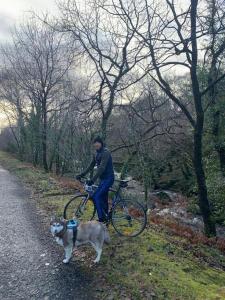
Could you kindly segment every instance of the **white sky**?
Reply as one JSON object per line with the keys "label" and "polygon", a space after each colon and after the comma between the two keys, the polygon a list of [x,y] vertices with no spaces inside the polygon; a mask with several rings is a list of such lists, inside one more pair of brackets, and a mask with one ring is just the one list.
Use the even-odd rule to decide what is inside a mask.
{"label": "white sky", "polygon": [[[57,12],[57,7],[54,0],[0,0],[0,42],[4,42],[10,40],[10,28],[19,22],[23,20],[24,14],[32,10],[37,13],[46,12],[50,12],[54,14]],[[0,129],[8,124],[7,119],[5,115],[0,109]]]}
{"label": "white sky", "polygon": [[48,11],[54,13],[57,11],[57,7],[55,3],[55,0],[0,0],[0,41],[4,41],[9,39],[10,35],[10,27],[15,25],[16,23],[21,21],[22,20],[25,13],[32,10],[36,12],[36,13],[40,12],[44,12]]}

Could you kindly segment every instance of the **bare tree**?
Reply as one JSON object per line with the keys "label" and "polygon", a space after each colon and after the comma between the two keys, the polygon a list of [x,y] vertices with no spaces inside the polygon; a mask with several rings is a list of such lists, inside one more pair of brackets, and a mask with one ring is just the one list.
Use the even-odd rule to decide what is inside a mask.
{"label": "bare tree", "polygon": [[6,61],[18,80],[19,87],[24,93],[26,97],[30,102],[30,112],[33,116],[34,120],[34,130],[38,144],[36,149],[35,158],[35,162],[37,163],[39,153],[38,152],[39,140],[41,141],[42,147],[42,162],[46,171],[48,171],[47,152],[48,120],[48,116],[55,104],[56,97],[62,87],[63,80],[69,69],[74,59],[74,48],[72,51],[71,43],[64,39],[63,34],[58,33],[51,27],[33,17],[26,24],[21,26],[14,32],[13,41],[13,46],[4,47],[3,51]]}
{"label": "bare tree", "polygon": [[25,127],[29,117],[29,114],[27,108],[28,102],[23,92],[20,88],[19,79],[13,71],[7,64],[1,56],[2,60],[2,67],[0,75],[0,100],[1,108],[7,117],[9,126],[10,126],[11,130],[16,142],[19,154],[20,159],[26,159],[25,154],[25,150],[27,139],[27,135]]}
{"label": "bare tree", "polygon": [[[61,26],[62,31],[70,33],[74,41],[78,43],[83,53],[83,64],[87,63],[92,79],[93,103],[93,107],[99,109],[101,113],[101,129],[104,139],[107,134],[107,124],[114,107],[115,102],[122,98],[123,91],[143,77],[148,67],[143,71],[136,68],[137,64],[142,62],[145,57],[142,52],[143,46],[137,39],[132,28],[129,25],[126,18],[124,19],[117,15],[117,8],[113,5],[113,1],[91,1],[87,0],[85,3],[74,0],[61,1],[59,7],[62,15]],[[133,25],[138,27],[138,16],[132,15],[136,20]]]}

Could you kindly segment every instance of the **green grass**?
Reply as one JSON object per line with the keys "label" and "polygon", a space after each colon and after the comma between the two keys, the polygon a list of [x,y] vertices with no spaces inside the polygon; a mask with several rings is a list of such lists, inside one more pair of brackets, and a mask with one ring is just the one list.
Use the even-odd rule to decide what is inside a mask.
{"label": "green grass", "polygon": [[[0,164],[22,180],[26,184],[32,188],[34,194],[38,194],[39,197],[36,197],[36,200],[40,209],[50,215],[62,216],[63,207],[70,197],[71,196],[62,194],[65,193],[62,188],[58,185],[57,180],[40,168],[34,168],[31,164],[20,161],[14,157],[7,153],[0,151]],[[51,194],[61,194],[63,195],[51,196]]]}
{"label": "green grass", "polygon": [[50,191],[48,190],[58,189],[56,183],[52,177],[43,170],[40,168],[35,168],[30,164],[20,161],[17,159],[11,156],[7,153],[3,152],[0,151],[0,162],[2,166],[7,168],[7,169],[15,175],[20,178],[26,183],[30,185],[35,188],[36,191],[45,192]]}
{"label": "green grass", "polygon": [[[186,251],[175,243],[171,243],[171,238],[168,239],[167,234],[152,227],[144,232],[141,236],[131,240],[123,239],[113,235],[112,244],[109,252],[113,253],[110,258],[106,257],[108,253],[104,253],[102,262],[103,266],[99,270],[99,275],[104,268],[107,281],[115,285],[120,284],[121,287],[126,288],[126,292],[135,299],[145,299],[152,292],[157,295],[157,299],[221,299],[225,299],[225,273],[221,270],[213,268],[195,258],[191,252]],[[214,250],[212,254],[217,255],[219,260],[220,253]],[[120,294],[117,292],[114,299],[120,299]]]}
{"label": "green grass", "polygon": [[[152,224],[151,223],[141,236],[131,239],[118,237],[110,225],[110,231],[112,240],[110,245],[105,247],[100,265],[93,267],[89,266],[90,261],[93,257],[93,252],[90,252],[92,256],[82,263],[88,272],[93,272],[97,287],[96,292],[98,299],[107,299],[109,295],[114,297],[113,300],[128,299],[158,299],[173,300],[177,299],[184,300],[188,299],[205,300],[225,300],[225,272],[220,268],[225,265],[225,256],[218,250],[204,245],[190,246],[186,240],[179,237],[170,235],[166,231]],[[62,215],[64,205],[71,196],[67,195],[50,196],[52,194],[64,192],[58,185],[56,180],[52,178],[51,174],[47,174],[42,170],[38,168],[34,168],[30,165],[22,162],[5,153],[0,152],[0,164],[9,170],[27,184],[32,187],[38,205],[49,216],[53,214]]]}

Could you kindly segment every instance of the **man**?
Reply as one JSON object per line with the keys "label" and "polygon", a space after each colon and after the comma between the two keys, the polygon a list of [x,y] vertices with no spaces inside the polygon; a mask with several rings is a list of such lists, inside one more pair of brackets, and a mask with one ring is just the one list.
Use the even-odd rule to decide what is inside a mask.
{"label": "man", "polygon": [[86,183],[91,186],[99,177],[100,183],[98,187],[93,196],[93,198],[98,214],[99,222],[107,222],[108,210],[108,192],[110,188],[114,182],[114,174],[112,158],[111,153],[104,146],[103,140],[99,137],[94,139],[93,144],[96,151],[90,164],[88,168],[82,173],[75,178],[79,180],[83,177],[90,172],[93,176],[93,171],[96,164],[97,166],[97,171],[95,175]]}

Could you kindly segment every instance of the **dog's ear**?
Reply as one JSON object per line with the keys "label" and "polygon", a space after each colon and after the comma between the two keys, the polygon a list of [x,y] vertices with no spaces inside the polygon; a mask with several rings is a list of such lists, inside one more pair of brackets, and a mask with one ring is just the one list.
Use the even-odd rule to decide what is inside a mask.
{"label": "dog's ear", "polygon": [[53,215],[52,217],[51,215],[50,224],[52,224],[52,223],[55,219],[55,215]]}
{"label": "dog's ear", "polygon": [[60,222],[67,224],[69,222],[67,220],[62,217],[60,217]]}

